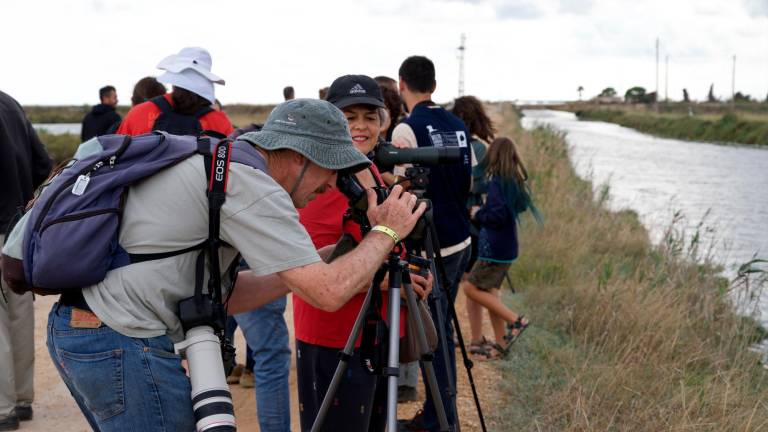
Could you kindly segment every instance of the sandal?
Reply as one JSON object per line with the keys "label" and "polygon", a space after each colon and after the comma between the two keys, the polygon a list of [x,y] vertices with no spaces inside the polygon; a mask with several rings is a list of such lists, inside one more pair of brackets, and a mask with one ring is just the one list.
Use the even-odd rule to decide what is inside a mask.
{"label": "sandal", "polygon": [[523,332],[527,329],[530,324],[530,322],[526,319],[524,315],[520,315],[516,321],[510,324],[507,324],[507,330],[506,334],[503,338],[507,341],[507,345],[506,349],[508,350],[511,345],[519,339]]}
{"label": "sandal", "polygon": [[476,341],[472,341],[469,346],[469,350],[470,354],[481,355],[490,358],[490,354],[489,350],[493,344],[484,337],[486,336],[482,336],[480,340]]}
{"label": "sandal", "polygon": [[494,343],[489,346],[490,349],[487,358],[490,360],[494,360],[505,359],[509,353],[510,348],[512,344],[508,343],[505,347],[498,343]]}

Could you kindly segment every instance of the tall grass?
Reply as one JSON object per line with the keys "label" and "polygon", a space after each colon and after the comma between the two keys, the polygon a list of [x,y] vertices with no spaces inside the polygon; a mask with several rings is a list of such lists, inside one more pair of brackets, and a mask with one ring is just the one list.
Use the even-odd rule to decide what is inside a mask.
{"label": "tall grass", "polygon": [[56,165],[72,157],[80,143],[81,143],[79,135],[69,133],[59,134],[53,134],[44,129],[41,129],[37,131],[38,136],[45,147],[55,166]]}
{"label": "tall grass", "polygon": [[521,229],[521,258],[512,266],[511,276],[520,294],[508,299],[515,309],[529,316],[534,324],[514,347],[511,357],[500,363],[504,377],[505,409],[496,415],[502,430],[584,431],[589,430],[644,431],[677,430],[747,431],[768,429],[768,380],[757,355],[747,348],[764,335],[752,320],[735,315],[730,299],[729,282],[718,275],[716,265],[672,225],[661,244],[653,246],[634,212],[610,212],[601,205],[605,198],[595,197],[590,183],[580,180],[570,165],[563,136],[546,129],[522,132],[513,109],[506,105],[500,133],[515,137],[529,168],[535,199],[547,219],[543,228],[527,222]]}

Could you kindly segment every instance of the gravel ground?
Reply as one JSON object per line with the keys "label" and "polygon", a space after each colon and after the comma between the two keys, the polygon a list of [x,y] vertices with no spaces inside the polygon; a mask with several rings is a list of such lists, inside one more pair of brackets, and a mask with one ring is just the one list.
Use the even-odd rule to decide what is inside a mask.
{"label": "gravel ground", "polygon": [[[35,382],[36,399],[33,405],[34,411],[34,420],[22,423],[21,431],[44,431],[71,432],[90,431],[89,427],[59,376],[49,356],[45,345],[47,316],[56,296],[37,296],[35,304],[35,347],[36,351]],[[496,430],[487,418],[498,398],[495,384],[501,378],[498,370],[489,362],[477,361],[473,373],[483,406],[489,430]],[[233,394],[238,428],[243,431],[259,431],[255,408],[255,396],[252,389],[246,389],[234,384],[231,389]],[[460,354],[457,350],[459,386],[458,406],[462,423],[462,431],[481,431],[471,393],[461,360]],[[292,428],[295,432],[299,430],[295,367],[292,366],[290,380],[291,391],[293,396],[291,402]],[[399,405],[398,412],[400,418],[408,418],[414,415],[420,407],[421,403],[409,403]],[[456,303],[464,334],[468,340],[468,329],[463,308],[464,298],[460,295]],[[244,344],[242,336],[237,332],[236,339],[239,362],[243,363]],[[286,316],[292,339],[292,309],[289,301]],[[419,386],[419,394],[422,398],[424,394],[423,386]],[[490,329],[486,328],[485,335],[491,335]]]}

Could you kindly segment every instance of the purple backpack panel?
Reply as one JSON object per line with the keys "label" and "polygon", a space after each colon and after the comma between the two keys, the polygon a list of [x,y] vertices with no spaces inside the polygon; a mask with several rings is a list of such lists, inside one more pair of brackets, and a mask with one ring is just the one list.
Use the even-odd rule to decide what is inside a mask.
{"label": "purple backpack panel", "polygon": [[[103,280],[109,270],[130,264],[129,256],[118,242],[120,222],[128,188],[133,184],[202,151],[197,138],[190,136],[179,136],[162,133],[153,133],[134,137],[119,135],[106,135],[98,138],[105,151],[78,161],[54,180],[38,199],[31,211],[30,220],[24,235],[24,272],[29,285],[47,291],[62,292],[95,284]],[[246,142],[239,141],[233,145],[232,160],[266,171],[263,157]],[[210,138],[210,142],[200,141],[209,153],[218,140]]]}

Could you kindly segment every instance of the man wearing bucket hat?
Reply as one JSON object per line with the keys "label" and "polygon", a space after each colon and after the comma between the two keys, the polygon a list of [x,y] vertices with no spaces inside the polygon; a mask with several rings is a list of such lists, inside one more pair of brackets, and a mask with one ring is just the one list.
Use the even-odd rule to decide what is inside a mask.
{"label": "man wearing bucket hat", "polygon": [[196,135],[203,130],[210,130],[229,135],[233,129],[230,121],[224,112],[216,111],[210,106],[216,101],[214,84],[224,85],[226,81],[211,72],[212,62],[211,57],[207,50],[197,47],[186,47],[176,54],[171,55],[161,60],[157,68],[166,71],[156,79],[160,82],[172,85],[174,89],[171,93],[156,97],[133,107],[128,113],[116,133],[120,134],[137,135],[157,130],[163,130],[173,134]]}
{"label": "man wearing bucket hat", "polygon": [[[370,192],[368,218],[378,227],[353,251],[326,265],[320,258],[330,250],[317,251],[299,220],[295,207],[303,207],[318,194],[335,185],[337,169],[362,169],[371,163],[354,148],[343,113],[326,101],[299,99],[281,104],[273,110],[261,131],[248,133],[242,136],[266,162],[266,171],[234,162],[230,167],[226,200],[221,210],[220,240],[227,245],[220,250],[223,263],[234,258],[239,251],[251,269],[241,274],[229,303],[229,313],[246,312],[292,291],[314,306],[328,311],[337,310],[370,281],[397,239],[408,234],[424,211],[423,204],[416,208],[416,197],[397,186],[380,206]],[[68,304],[64,299],[52,309],[49,319],[49,347],[52,356],[62,365],[60,372],[93,429],[103,431],[154,430],[192,431],[195,427],[190,382],[172,345],[185,337],[178,316],[177,302],[194,295],[196,251],[162,259],[137,263],[109,271],[102,282],[82,289],[83,304]],[[208,236],[208,210],[205,186],[206,176],[201,155],[191,157],[130,187],[122,218],[119,241],[128,253],[149,253],[181,249],[198,244]],[[73,327],[73,313],[86,320],[91,328]]]}

